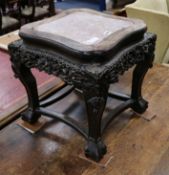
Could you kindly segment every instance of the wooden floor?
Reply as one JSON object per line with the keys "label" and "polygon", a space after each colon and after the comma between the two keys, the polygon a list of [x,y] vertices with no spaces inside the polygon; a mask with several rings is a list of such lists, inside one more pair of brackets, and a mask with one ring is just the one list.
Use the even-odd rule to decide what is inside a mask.
{"label": "wooden floor", "polygon": [[[39,132],[33,135],[29,133],[14,122],[0,132],[0,175],[169,175],[169,93],[169,81],[168,77],[169,73],[169,68],[159,66],[155,66],[148,74],[145,80],[143,91],[146,98],[150,103],[148,111],[149,115],[156,114],[156,117],[149,121],[139,117],[129,110],[123,113],[114,120],[104,134],[103,139],[108,147],[108,155],[113,157],[107,166],[104,167],[81,158],[80,154],[86,142],[74,131],[67,126],[59,122],[49,121],[47,123]],[[72,93],[70,96],[60,102],[56,105],[50,106],[51,110],[56,110],[68,114],[79,121],[84,122],[86,114],[85,111],[85,106],[78,93]],[[117,84],[111,88],[111,90],[116,89],[125,91],[126,93],[129,89],[130,73],[127,73],[122,79],[119,84]],[[105,116],[118,102],[109,99],[107,105],[105,112]]]}

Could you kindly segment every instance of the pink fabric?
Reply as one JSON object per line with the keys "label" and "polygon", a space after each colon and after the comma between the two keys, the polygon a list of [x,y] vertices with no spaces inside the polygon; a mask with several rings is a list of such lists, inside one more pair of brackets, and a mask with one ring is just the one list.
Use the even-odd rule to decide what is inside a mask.
{"label": "pink fabric", "polygon": [[[2,116],[2,113],[7,112],[7,111],[11,106],[19,104],[20,100],[22,100],[26,97],[26,93],[24,88],[20,81],[18,79],[14,78],[14,74],[11,68],[11,64],[10,62],[8,53],[7,53],[0,51],[0,120]],[[52,76],[50,76],[44,73],[39,73],[37,70],[33,70],[33,72],[36,78],[37,78],[38,88],[42,88],[43,86],[47,86],[48,84],[52,86],[51,83],[52,82],[56,81],[56,78]]]}

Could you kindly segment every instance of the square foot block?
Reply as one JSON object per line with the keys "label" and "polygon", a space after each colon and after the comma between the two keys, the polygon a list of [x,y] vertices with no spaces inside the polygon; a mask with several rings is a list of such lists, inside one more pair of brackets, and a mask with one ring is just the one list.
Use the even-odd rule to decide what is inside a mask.
{"label": "square foot block", "polygon": [[37,132],[46,124],[47,121],[48,120],[43,117],[39,118],[39,119],[36,123],[32,124],[29,123],[25,121],[20,118],[21,119],[17,120],[17,123],[16,121],[17,125],[18,125],[32,134],[35,134]]}
{"label": "square foot block", "polygon": [[106,168],[112,159],[114,158],[112,154],[110,153],[106,153],[102,159],[98,162],[95,161],[91,159],[86,157],[84,153],[84,151],[81,151],[79,155],[80,158],[84,160],[94,164],[100,167]]}
{"label": "square foot block", "polygon": [[140,114],[135,112],[133,113],[137,115],[137,116],[142,118],[147,121],[150,121],[157,117],[158,116],[154,113],[153,112],[151,109],[147,109],[143,114]]}

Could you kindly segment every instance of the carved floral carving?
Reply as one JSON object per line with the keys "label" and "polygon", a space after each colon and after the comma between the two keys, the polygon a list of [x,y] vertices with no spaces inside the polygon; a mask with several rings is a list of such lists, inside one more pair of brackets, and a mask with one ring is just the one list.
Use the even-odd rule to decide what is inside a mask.
{"label": "carved floral carving", "polygon": [[[9,47],[12,56],[11,61],[17,64],[23,64],[29,68],[36,68],[42,71],[58,76],[68,83],[68,84],[72,84],[79,88],[83,88],[84,86],[88,86],[90,82],[90,84],[95,84],[102,80],[107,84],[114,83],[118,81],[118,76],[122,74],[134,65],[139,63],[150,57],[153,58],[154,56],[155,35],[147,33],[143,40],[119,53],[110,61],[99,68],[98,68],[97,64],[93,64],[92,66],[88,64],[84,64],[74,63],[70,61],[67,57],[60,54],[56,52],[50,52],[49,50],[45,50],[40,48],[37,49],[32,46],[26,47],[21,40],[13,43]],[[93,69],[92,68],[97,70],[94,72],[88,71]]]}

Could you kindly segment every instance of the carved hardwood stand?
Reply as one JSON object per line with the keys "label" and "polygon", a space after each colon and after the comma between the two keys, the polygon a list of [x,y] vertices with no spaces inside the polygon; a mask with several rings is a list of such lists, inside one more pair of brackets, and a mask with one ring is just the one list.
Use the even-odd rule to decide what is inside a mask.
{"label": "carved hardwood stand", "polygon": [[[12,67],[15,74],[20,80],[26,89],[28,96],[28,108],[22,115],[22,119],[30,123],[35,123],[39,118],[42,115],[54,118],[67,124],[77,131],[87,140],[87,144],[85,148],[85,152],[86,156],[91,158],[96,161],[100,160],[106,152],[106,147],[101,138],[103,132],[115,116],[127,109],[131,108],[138,113],[142,113],[148,108],[148,102],[142,97],[141,90],[143,79],[148,70],[152,65],[154,54],[155,42],[156,38],[154,34],[145,33],[142,38],[129,44],[131,45],[125,47],[112,57],[106,60],[96,60],[92,55],[88,55],[88,59],[81,61],[72,58],[71,52],[54,51],[45,46],[45,48],[35,43],[34,44],[20,40],[9,45],[9,49],[11,56]],[[83,94],[86,105],[88,117],[88,129],[78,126],[77,123],[62,114],[45,109],[45,107],[59,100],[67,95],[75,89],[80,90]],[[37,89],[36,81],[30,70],[32,68],[36,68],[49,74],[52,74],[58,76],[63,79],[66,83],[62,88],[66,91],[65,92],[50,98],[43,101],[39,101]],[[128,95],[116,93],[108,93],[109,85],[118,81],[118,77],[136,64],[133,74],[132,87],[130,96]],[[103,114],[108,96],[114,98],[125,101],[114,110],[112,115],[102,120],[102,114]]]}

